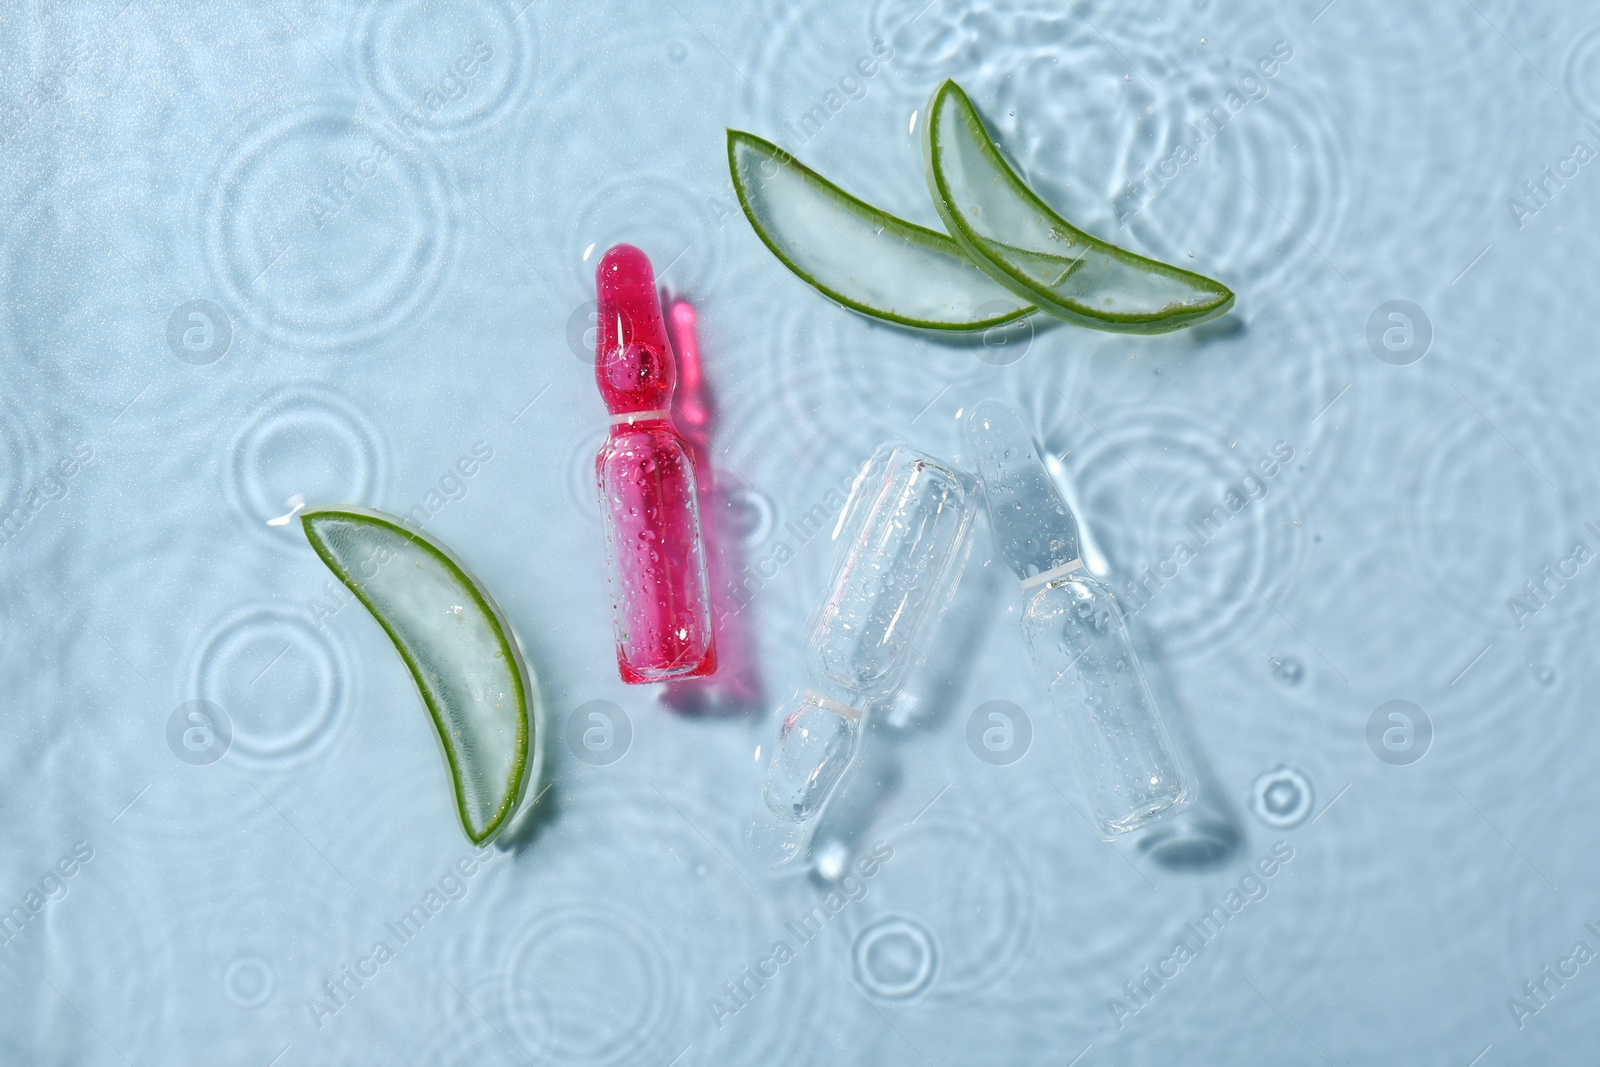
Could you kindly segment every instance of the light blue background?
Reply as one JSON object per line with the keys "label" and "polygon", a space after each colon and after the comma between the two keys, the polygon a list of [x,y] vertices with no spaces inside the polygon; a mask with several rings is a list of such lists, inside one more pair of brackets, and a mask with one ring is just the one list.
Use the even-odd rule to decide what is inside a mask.
{"label": "light blue background", "polygon": [[[1600,963],[1583,966],[1520,1026],[1508,1002],[1598,927],[1593,629],[1600,610],[1596,259],[1600,161],[1534,199],[1523,188],[1599,137],[1600,17],[1581,4],[1098,2],[790,4],[255,3],[118,3],[9,9],[0,23],[0,512],[17,515],[0,550],[0,910],[51,898],[0,950],[0,1050],[13,1063],[1112,1064],[1587,1064],[1597,1041]],[[829,545],[787,531],[889,436],[963,463],[958,415],[985,395],[1017,402],[1069,477],[1119,593],[1280,445],[1294,455],[1133,617],[1151,673],[1205,763],[1211,834],[1232,847],[1212,865],[1172,865],[1136,840],[1107,846],[1091,834],[1017,629],[1018,597],[983,528],[961,592],[897,714],[876,724],[827,832],[856,864],[877,845],[893,854],[809,943],[785,928],[828,893],[820,879],[764,880],[742,858],[740,836],[829,564]],[[944,76],[961,81],[1040,193],[1094,233],[1223,279],[1240,294],[1227,320],[1164,339],[1127,339],[1041,323],[997,348],[934,343],[836,309],[774,261],[739,214],[726,173],[724,126],[767,135],[867,200],[932,226],[912,117]],[[668,287],[693,299],[718,408],[716,473],[762,589],[737,617],[764,689],[758,706],[688,717],[617,681],[589,469],[605,420],[583,352],[594,252],[625,238],[649,252]],[[437,749],[408,677],[372,619],[349,607],[316,624],[327,575],[287,515],[293,498],[435,512],[427,522],[494,590],[544,680],[550,783],[530,839],[487,860],[409,943],[385,932],[466,854]],[[1140,1005],[1123,990],[1280,843],[1294,855],[1181,971]],[[1388,700],[1414,701],[1432,721],[1431,749],[1410,766],[1382,762],[1366,739],[1369,717]],[[1011,700],[1031,718],[1033,745],[1010,766],[978,761],[964,739],[975,708]],[[196,698],[222,706],[235,735],[222,761],[193,767],[167,745],[168,718]],[[567,717],[591,699],[619,704],[633,729],[622,759],[594,766],[567,745]],[[1305,820],[1278,828],[1252,810],[1253,783],[1282,766],[1309,783]],[[1392,299],[1415,303],[1428,347],[1378,359],[1367,324]],[[710,1005],[780,940],[795,953],[735,1014]],[[329,1015],[322,987],[383,940],[395,954]],[[80,841],[93,857],[60,883],[44,877]],[[458,482],[454,464],[481,442],[493,458]],[[888,56],[871,78],[843,81],[876,44]],[[1528,601],[1546,566],[1577,574]]]}

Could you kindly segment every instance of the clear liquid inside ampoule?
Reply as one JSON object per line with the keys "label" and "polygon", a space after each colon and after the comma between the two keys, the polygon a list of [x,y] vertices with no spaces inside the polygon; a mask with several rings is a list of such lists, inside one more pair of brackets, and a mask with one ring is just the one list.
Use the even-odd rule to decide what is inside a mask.
{"label": "clear liquid inside ampoule", "polygon": [[825,706],[820,699],[809,693],[783,720],[764,786],[764,798],[772,813],[780,818],[793,821],[807,820],[815,816],[843,773],[854,752],[858,719]]}
{"label": "clear liquid inside ampoule", "polygon": [[846,695],[852,705],[863,707],[894,692],[915,655],[914,642],[951,597],[976,509],[971,484],[952,470],[904,448],[875,455],[855,493],[863,498],[854,502],[845,533],[852,539],[841,546],[830,595],[816,616],[806,651],[811,676]]}
{"label": "clear liquid inside ampoule", "polygon": [[1024,635],[1033,660],[1068,735],[1068,747],[1092,819],[1102,836],[1110,838],[1139,829],[1187,805],[1193,793],[1191,775],[1161,716],[1127,632],[1122,611],[1111,591],[1096,578],[1081,571],[1069,578],[1047,584],[1031,597],[1023,618]]}

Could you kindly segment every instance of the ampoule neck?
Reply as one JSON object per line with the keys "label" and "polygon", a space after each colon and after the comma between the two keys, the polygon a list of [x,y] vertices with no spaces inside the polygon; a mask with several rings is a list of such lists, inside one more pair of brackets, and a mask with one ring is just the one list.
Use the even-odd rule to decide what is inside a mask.
{"label": "ampoule neck", "polygon": [[977,405],[967,420],[967,434],[982,481],[998,555],[1027,588],[1040,583],[1038,575],[1059,573],[1082,565],[1077,521],[1044,465],[1039,451],[1017,411],[995,401],[984,401]]}
{"label": "ampoule neck", "polygon": [[864,705],[869,702],[862,699],[859,694],[842,694],[849,699],[839,699],[813,684],[808,686],[802,697],[802,703],[810,703],[839,715],[853,722],[860,720],[865,713]]}
{"label": "ampoule neck", "polygon": [[672,413],[670,409],[653,409],[648,410],[614,413],[609,417],[609,431],[611,436],[620,436],[631,432],[655,430],[676,433],[676,428],[672,421]]}
{"label": "ampoule neck", "polygon": [[1025,593],[1032,593],[1039,590],[1055,587],[1070,580],[1078,580],[1091,575],[1086,569],[1081,558],[1075,558],[1067,562],[1029,576],[1020,578],[1019,585]]}

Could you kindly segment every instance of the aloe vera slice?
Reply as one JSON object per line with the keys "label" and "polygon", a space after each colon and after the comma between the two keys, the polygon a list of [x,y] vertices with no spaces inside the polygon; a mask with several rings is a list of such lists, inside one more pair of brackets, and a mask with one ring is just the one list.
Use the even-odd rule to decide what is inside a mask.
{"label": "aloe vera slice", "polygon": [[911,327],[936,330],[981,330],[1012,321],[1035,309],[977,268],[951,237],[897,218],[862,201],[810,170],[776,145],[754,135],[728,129],[728,151],[731,176],[738,199],[755,232],[779,260],[803,280],[836,302],[870,316]]}
{"label": "aloe vera slice", "polygon": [[1234,303],[1234,293],[1216,280],[1123,250],[1074,227],[1040,199],[1005,162],[966,93],[949,79],[933,92],[922,136],[927,178],[935,206],[951,235],[981,268],[1012,292],[1053,315],[1090,328],[1123,333],[1160,333],[1195,324],[1225,313]]}
{"label": "aloe vera slice", "polygon": [[510,627],[487,592],[447,548],[395,517],[362,508],[314,508],[301,514],[305,535],[322,560],[368,610],[387,633],[412,676],[441,741],[464,833],[474,844],[483,845],[504,829],[520,803],[537,760],[529,760],[537,698]]}

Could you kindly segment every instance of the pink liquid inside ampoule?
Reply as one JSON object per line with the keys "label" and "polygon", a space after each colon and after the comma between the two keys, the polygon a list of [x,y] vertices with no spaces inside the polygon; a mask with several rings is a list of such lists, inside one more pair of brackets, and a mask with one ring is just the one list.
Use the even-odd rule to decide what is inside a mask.
{"label": "pink liquid inside ampoule", "polygon": [[620,677],[627,683],[645,683],[712,674],[716,667],[707,567],[702,539],[694,464],[687,444],[672,423],[670,409],[675,370],[649,260],[638,248],[619,244],[608,251],[597,266],[597,384],[610,415],[610,435],[598,454],[596,469],[604,525]]}

